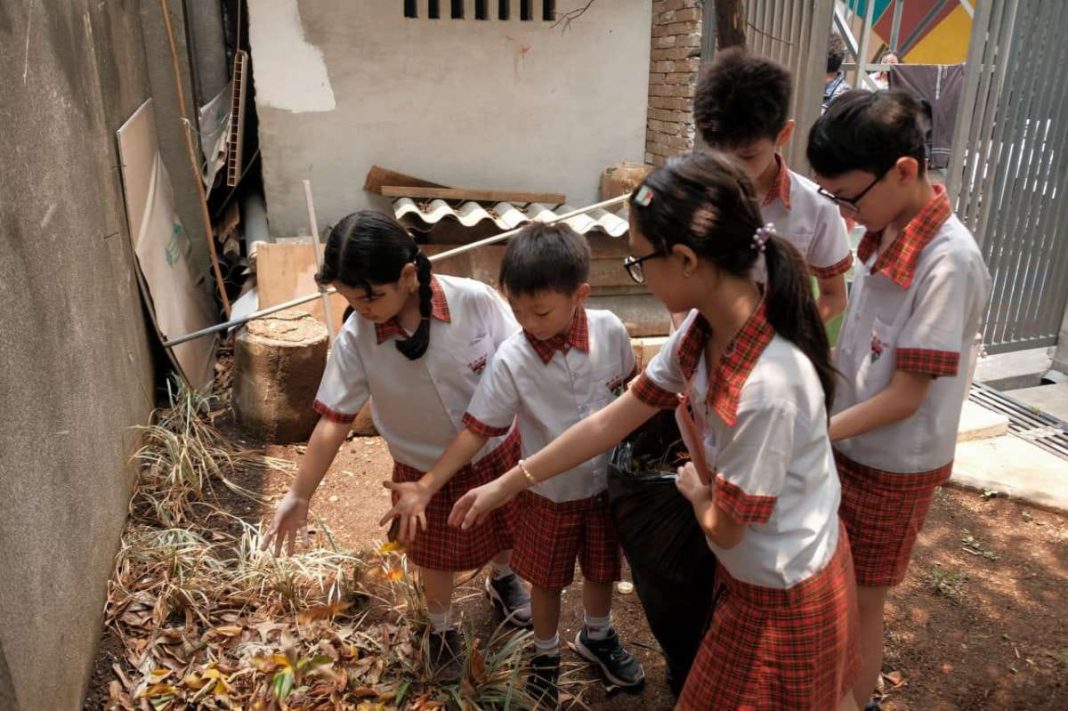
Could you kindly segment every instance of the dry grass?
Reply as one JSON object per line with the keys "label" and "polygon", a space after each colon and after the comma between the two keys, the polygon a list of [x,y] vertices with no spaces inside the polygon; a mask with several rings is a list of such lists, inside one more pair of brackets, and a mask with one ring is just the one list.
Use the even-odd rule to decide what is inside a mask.
{"label": "dry grass", "polygon": [[221,492],[263,503],[257,495],[234,482],[236,472],[293,465],[233,445],[213,426],[220,400],[173,386],[170,407],[156,413],[136,456],[142,469],[110,585],[104,621],[123,643],[124,659],[109,686],[109,709],[359,709],[526,709],[532,705],[522,693],[522,674],[529,651],[529,636],[500,628],[486,644],[467,635],[463,682],[451,687],[435,686],[425,664],[426,612],[421,590],[402,549],[392,543],[360,553],[337,549],[324,521],[318,522],[330,545],[282,559],[259,550],[260,528],[226,511]]}

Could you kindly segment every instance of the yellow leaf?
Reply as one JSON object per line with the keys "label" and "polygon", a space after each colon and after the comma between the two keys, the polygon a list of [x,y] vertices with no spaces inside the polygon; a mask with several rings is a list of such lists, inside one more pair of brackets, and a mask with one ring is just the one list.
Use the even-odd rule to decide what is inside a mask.
{"label": "yellow leaf", "polygon": [[168,676],[172,673],[172,670],[163,668],[157,668],[152,671],[150,675],[154,681],[160,681]]}
{"label": "yellow leaf", "polygon": [[404,576],[404,572],[401,568],[396,568],[390,570],[387,576],[389,580],[394,582],[402,580]]}
{"label": "yellow leaf", "polygon": [[277,654],[278,653],[270,655],[269,659],[285,669],[289,669],[291,667],[289,659],[285,655]]}
{"label": "yellow leaf", "polygon": [[403,551],[405,550],[405,545],[397,541],[390,541],[379,547],[378,552],[381,554],[385,554]]}
{"label": "yellow leaf", "polygon": [[176,694],[177,689],[173,685],[167,684],[161,684],[157,683],[150,686],[141,695],[150,698]]}
{"label": "yellow leaf", "polygon": [[225,679],[225,676],[218,670],[214,668],[209,668],[203,672],[203,677],[206,679],[214,679],[218,680]]}
{"label": "yellow leaf", "polygon": [[198,690],[202,688],[206,685],[205,681],[195,673],[191,673],[183,679],[183,684],[188,688],[194,690]]}
{"label": "yellow leaf", "polygon": [[229,688],[224,681],[220,679],[216,684],[213,692],[216,697],[226,697],[229,690]]}

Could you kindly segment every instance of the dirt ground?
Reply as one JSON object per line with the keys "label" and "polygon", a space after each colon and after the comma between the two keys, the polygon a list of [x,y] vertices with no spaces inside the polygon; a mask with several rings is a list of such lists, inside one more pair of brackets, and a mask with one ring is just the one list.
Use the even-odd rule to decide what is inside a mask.
{"label": "dirt ground", "polygon": [[[888,711],[970,709],[1062,709],[1068,706],[1068,517],[976,492],[947,488],[937,494],[907,579],[891,596],[888,620],[884,710]],[[389,494],[380,483],[390,476],[391,462],[383,440],[370,436],[346,441],[313,502],[312,509],[342,548],[368,549],[385,538],[376,522],[388,508]],[[565,687],[591,709],[669,709],[673,700],[664,680],[664,664],[635,595],[616,595],[614,618],[622,639],[641,660],[647,673],[647,687],[639,694],[607,693],[577,656],[565,650]],[[464,622],[475,634],[488,640],[496,624],[481,593],[480,575],[465,585],[458,599]],[[105,630],[85,708],[101,709],[114,660],[118,659],[117,641]],[[572,640],[582,620],[581,600],[577,588],[565,592],[561,640]],[[269,508],[286,490],[291,474],[276,472],[242,483],[269,496]],[[251,521],[270,515],[243,500],[235,500],[236,514]],[[270,456],[298,460],[302,446],[268,446]],[[323,536],[322,525],[314,524],[315,535]]]}

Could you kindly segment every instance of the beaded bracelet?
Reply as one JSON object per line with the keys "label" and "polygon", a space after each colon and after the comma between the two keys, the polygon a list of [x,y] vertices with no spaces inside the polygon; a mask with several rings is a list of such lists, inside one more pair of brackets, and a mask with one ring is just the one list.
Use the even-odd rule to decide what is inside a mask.
{"label": "beaded bracelet", "polygon": [[525,465],[525,460],[521,459],[517,462],[518,467],[529,482],[531,486],[539,484],[538,482],[534,477],[527,469]]}

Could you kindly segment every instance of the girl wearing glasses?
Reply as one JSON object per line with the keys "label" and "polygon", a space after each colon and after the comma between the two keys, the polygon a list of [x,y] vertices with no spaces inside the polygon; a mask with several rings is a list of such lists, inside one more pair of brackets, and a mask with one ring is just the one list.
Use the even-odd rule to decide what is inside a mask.
{"label": "girl wearing glasses", "polygon": [[[676,408],[693,460],[679,469],[677,487],[689,501],[717,559],[717,604],[712,623],[684,686],[677,708],[856,709],[850,692],[857,670],[855,587],[848,541],[838,519],[840,491],[827,429],[834,384],[827,337],[810,289],[806,266],[795,248],[763,226],[753,187],[743,171],[723,155],[704,153],[677,159],[651,174],[630,199],[630,244],[634,254],[625,267],[671,310],[689,315],[625,395],[573,427],[499,479],[469,491],[456,504],[449,522],[469,529],[524,490],[610,448],[662,408]],[[766,287],[753,278],[766,270]]]}

